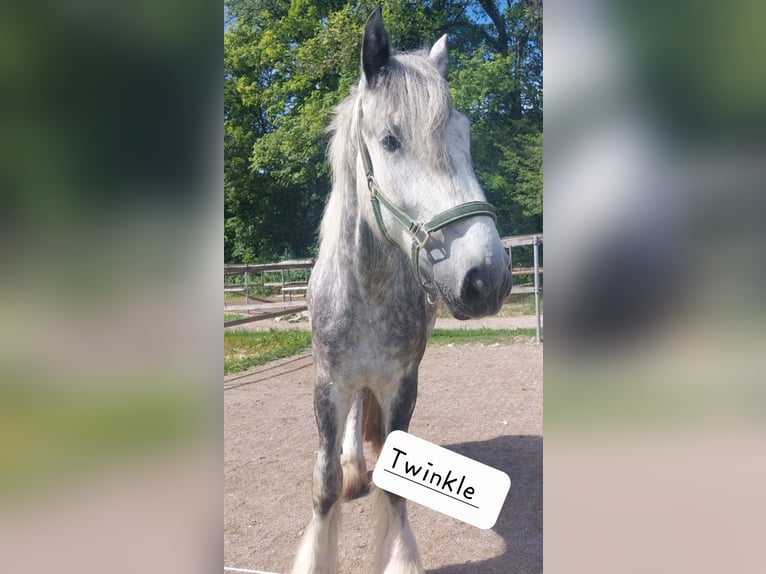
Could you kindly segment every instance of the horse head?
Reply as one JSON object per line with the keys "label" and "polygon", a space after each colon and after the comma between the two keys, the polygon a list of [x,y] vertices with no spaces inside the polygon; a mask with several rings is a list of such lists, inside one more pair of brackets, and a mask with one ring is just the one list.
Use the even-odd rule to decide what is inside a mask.
{"label": "horse head", "polygon": [[371,14],[365,26],[361,57],[362,71],[356,104],[358,194],[367,198],[371,228],[377,229],[382,240],[392,242],[410,258],[417,279],[429,294],[441,296],[456,319],[467,319],[497,313],[511,288],[510,260],[496,230],[494,210],[488,203],[473,171],[470,153],[470,127],[468,119],[453,107],[446,79],[448,60],[447,38],[443,35],[430,50],[396,55],[392,53],[380,11]]}

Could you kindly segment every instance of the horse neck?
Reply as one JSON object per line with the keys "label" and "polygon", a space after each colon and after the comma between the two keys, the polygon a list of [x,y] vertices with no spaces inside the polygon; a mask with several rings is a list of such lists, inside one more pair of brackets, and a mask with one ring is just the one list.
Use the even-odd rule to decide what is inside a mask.
{"label": "horse neck", "polygon": [[369,191],[364,184],[359,185],[354,173],[345,173],[347,177],[335,179],[326,217],[330,221],[324,222],[336,228],[332,230],[337,234],[330,242],[324,237],[320,249],[320,259],[325,258],[335,261],[338,267],[337,272],[343,275],[350,289],[361,289],[368,296],[392,291],[391,285],[406,289],[410,288],[410,283],[417,287],[410,269],[408,257],[397,247],[392,246],[380,234],[370,204]]}
{"label": "horse neck", "polygon": [[333,185],[322,224],[322,239],[320,247],[319,259],[334,268],[332,273],[344,275],[344,284],[349,284],[349,289],[366,291],[365,295],[372,296],[379,292],[389,292],[407,291],[414,288],[419,294],[420,290],[410,269],[409,257],[398,248],[388,243],[379,231],[372,209],[369,190],[364,179],[357,178],[359,157],[356,142],[356,121],[355,104],[357,96],[355,91],[339,105],[333,127],[334,134],[331,142],[328,156],[333,176]]}

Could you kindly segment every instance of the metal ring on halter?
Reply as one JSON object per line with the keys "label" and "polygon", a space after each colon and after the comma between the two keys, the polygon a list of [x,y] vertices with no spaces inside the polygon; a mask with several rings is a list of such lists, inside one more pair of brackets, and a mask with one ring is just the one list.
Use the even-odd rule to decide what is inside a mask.
{"label": "metal ring on halter", "polygon": [[412,234],[413,242],[419,250],[423,248],[427,242],[431,234],[420,224],[415,230]]}

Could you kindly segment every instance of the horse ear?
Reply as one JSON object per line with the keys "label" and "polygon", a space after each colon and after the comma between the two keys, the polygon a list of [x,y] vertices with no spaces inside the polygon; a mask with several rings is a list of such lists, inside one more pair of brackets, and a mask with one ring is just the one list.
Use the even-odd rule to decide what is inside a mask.
{"label": "horse ear", "polygon": [[430,51],[429,57],[431,61],[441,74],[446,78],[448,67],[449,59],[447,41],[447,35],[445,34],[434,44]]}
{"label": "horse ear", "polygon": [[362,67],[368,85],[373,87],[377,76],[381,70],[387,63],[390,57],[390,47],[388,35],[383,25],[382,15],[380,7],[376,7],[369,16],[365,25],[362,49]]}

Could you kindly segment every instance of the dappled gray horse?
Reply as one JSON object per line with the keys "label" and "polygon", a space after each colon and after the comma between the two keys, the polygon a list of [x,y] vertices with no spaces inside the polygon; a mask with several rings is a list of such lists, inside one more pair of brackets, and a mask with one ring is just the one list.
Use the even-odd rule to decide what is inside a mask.
{"label": "dappled gray horse", "polygon": [[[452,107],[446,79],[448,56],[445,35],[429,51],[392,55],[379,9],[366,22],[362,50],[362,76],[356,89],[337,107],[329,153],[334,182],[321,227],[321,245],[308,290],[316,376],[314,403],[320,443],[313,478],[313,515],[301,542],[293,570],[294,574],[335,572],[337,568],[337,541],[341,500],[363,495],[369,487],[361,440],[369,440],[378,454],[388,432],[407,429],[416,403],[419,364],[434,323],[437,297],[441,297],[456,319],[465,319],[497,313],[511,288],[510,261],[497,234],[493,211],[475,178],[470,160],[468,120]],[[423,572],[415,540],[408,522],[405,500],[389,493],[376,492],[376,571],[391,574]]]}

